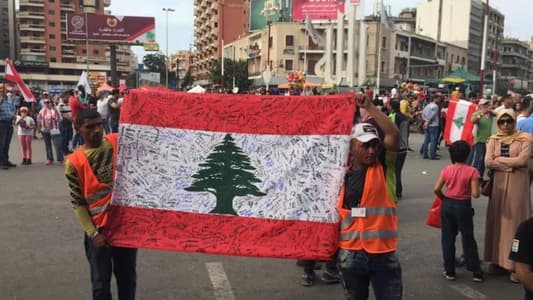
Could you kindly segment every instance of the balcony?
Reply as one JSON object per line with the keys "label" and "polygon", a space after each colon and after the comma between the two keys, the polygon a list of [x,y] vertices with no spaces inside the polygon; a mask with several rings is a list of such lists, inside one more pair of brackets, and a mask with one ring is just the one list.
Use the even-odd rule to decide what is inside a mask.
{"label": "balcony", "polygon": [[65,40],[61,43],[62,47],[74,47],[77,45],[69,41]]}
{"label": "balcony", "polygon": [[42,56],[46,56],[46,52],[45,49],[33,48],[21,48],[20,53],[22,55],[31,55]]}
{"label": "balcony", "polygon": [[40,32],[44,32],[45,30],[45,29],[44,25],[28,24],[20,24],[20,30],[23,31],[29,31]]}
{"label": "balcony", "polygon": [[60,5],[62,11],[66,11],[71,12],[75,11],[74,6],[72,4],[62,3],[61,6]]}
{"label": "balcony", "polygon": [[33,19],[44,20],[44,14],[39,12],[29,12],[23,11],[25,12],[19,12],[18,17],[21,19]]}
{"label": "balcony", "polygon": [[21,36],[20,39],[20,43],[23,44],[46,44],[46,42],[44,39],[40,39],[35,37],[29,36]]}
{"label": "balcony", "polygon": [[44,7],[44,1],[34,0],[21,0],[20,2],[20,6],[23,7]]}

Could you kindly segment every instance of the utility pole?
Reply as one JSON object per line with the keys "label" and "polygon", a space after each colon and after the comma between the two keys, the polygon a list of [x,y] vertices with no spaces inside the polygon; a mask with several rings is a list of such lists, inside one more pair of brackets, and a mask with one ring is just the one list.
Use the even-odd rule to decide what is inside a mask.
{"label": "utility pole", "polygon": [[483,97],[484,87],[484,75],[485,67],[486,49],[487,45],[488,25],[488,19],[490,10],[489,5],[489,0],[486,0],[485,12],[484,21],[483,37],[481,55],[480,77],[479,93],[479,97]]}
{"label": "utility pole", "polygon": [[166,76],[165,77],[166,83],[165,85],[167,89],[168,87],[168,70],[170,62],[170,59],[168,47],[168,13],[171,12],[175,12],[175,9],[169,8],[164,8],[161,10],[165,11],[166,15],[166,60],[165,71]]}

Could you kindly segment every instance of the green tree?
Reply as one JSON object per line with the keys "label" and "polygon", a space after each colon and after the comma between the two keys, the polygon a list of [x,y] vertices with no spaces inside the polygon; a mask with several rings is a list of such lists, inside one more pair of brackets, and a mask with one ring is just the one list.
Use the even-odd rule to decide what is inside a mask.
{"label": "green tree", "polygon": [[[166,62],[166,56],[160,53],[156,53],[152,54],[148,54],[144,56],[143,61],[144,66],[151,72],[155,72],[160,74],[160,83],[163,84],[166,82],[166,65],[165,60]],[[169,74],[169,82],[176,80],[176,76],[175,72],[169,71],[168,76]]]}
{"label": "green tree", "polygon": [[194,180],[191,186],[184,190],[194,192],[208,192],[214,195],[217,199],[216,206],[210,213],[228,214],[237,215],[233,207],[233,198],[247,195],[260,196],[267,195],[261,191],[253,184],[261,182],[253,173],[255,169],[251,164],[249,157],[245,154],[241,148],[236,145],[230,134],[226,134],[222,142],[214,148],[207,158],[206,162],[200,164],[201,169],[196,174],[192,176]]}
{"label": "green tree", "polygon": [[[229,90],[231,90],[233,86],[233,77],[235,74],[235,84],[237,88],[238,86],[240,92],[248,91],[251,85],[252,85],[252,81],[248,79],[248,63],[244,60],[240,60],[236,62],[230,59],[225,58],[224,63],[224,87]],[[213,83],[217,84],[221,84],[221,66],[220,61],[216,60],[210,71],[210,78]]]}

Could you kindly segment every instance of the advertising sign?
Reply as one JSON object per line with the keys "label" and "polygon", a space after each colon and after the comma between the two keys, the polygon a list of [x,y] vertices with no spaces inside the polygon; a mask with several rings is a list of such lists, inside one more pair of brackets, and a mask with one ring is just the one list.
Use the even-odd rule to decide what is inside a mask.
{"label": "advertising sign", "polygon": [[300,21],[305,20],[307,15],[308,15],[311,20],[337,20],[337,11],[344,12],[345,2],[344,0],[293,0],[293,21]]}
{"label": "advertising sign", "polygon": [[76,13],[76,14],[66,14],[67,26],[67,40],[84,40],[113,42],[138,44],[151,43],[155,43],[155,17],[117,16]]}
{"label": "advertising sign", "polygon": [[104,83],[107,82],[107,76],[106,72],[94,71],[89,71],[88,74],[88,79],[91,86],[99,86],[99,85]]}
{"label": "advertising sign", "polygon": [[264,14],[264,9],[269,7],[274,8],[272,7],[278,8],[277,12],[273,12],[270,21],[275,22],[284,22],[291,21],[291,8],[290,1],[282,0],[250,0],[250,31],[259,30],[264,29],[267,25],[267,19]]}

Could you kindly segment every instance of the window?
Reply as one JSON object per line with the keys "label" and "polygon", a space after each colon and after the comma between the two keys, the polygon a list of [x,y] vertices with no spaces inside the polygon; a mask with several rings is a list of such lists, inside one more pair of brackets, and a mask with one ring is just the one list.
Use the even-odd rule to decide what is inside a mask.
{"label": "window", "polygon": [[51,57],[50,60],[50,62],[56,62],[57,61],[56,57]]}
{"label": "window", "polygon": [[99,55],[99,50],[97,49],[93,49],[93,55]]}
{"label": "window", "polygon": [[292,35],[289,35],[285,36],[285,43],[286,47],[293,47],[294,45],[294,36]]}
{"label": "window", "polygon": [[285,71],[292,71],[293,69],[293,60],[285,60]]}
{"label": "window", "polygon": [[49,39],[55,39],[55,34],[49,34]]}
{"label": "window", "polygon": [[48,10],[48,14],[51,15],[55,15],[55,11],[53,10]]}
{"label": "window", "polygon": [[53,22],[49,22],[48,26],[49,24],[49,27],[55,27],[55,23]]}
{"label": "window", "polygon": [[56,47],[54,46],[50,46],[50,51],[56,51]]}
{"label": "window", "polygon": [[381,64],[381,68],[380,72],[383,73],[385,72],[385,61],[382,61]]}
{"label": "window", "polygon": [[387,38],[385,37],[383,37],[382,40],[382,49],[386,49]]}
{"label": "window", "polygon": [[269,49],[272,48],[273,42],[273,37],[269,37],[268,42],[268,47]]}
{"label": "window", "polygon": [[48,0],[48,2],[53,3],[56,1],[54,0]]}

